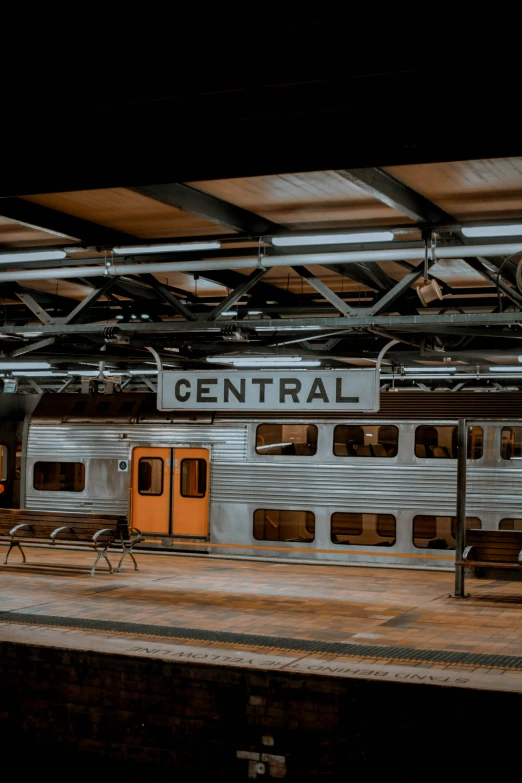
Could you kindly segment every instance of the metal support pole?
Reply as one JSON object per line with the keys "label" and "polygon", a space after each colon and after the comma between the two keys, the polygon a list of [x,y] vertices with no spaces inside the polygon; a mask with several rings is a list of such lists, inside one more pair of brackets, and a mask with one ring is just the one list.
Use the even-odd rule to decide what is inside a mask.
{"label": "metal support pole", "polygon": [[[465,546],[466,528],[466,496],[467,474],[467,451],[468,427],[466,419],[462,418],[458,420],[458,452],[457,475],[457,494],[456,517],[456,562],[462,561],[463,554]],[[455,588],[454,597],[465,598],[465,589],[464,566],[455,565]]]}

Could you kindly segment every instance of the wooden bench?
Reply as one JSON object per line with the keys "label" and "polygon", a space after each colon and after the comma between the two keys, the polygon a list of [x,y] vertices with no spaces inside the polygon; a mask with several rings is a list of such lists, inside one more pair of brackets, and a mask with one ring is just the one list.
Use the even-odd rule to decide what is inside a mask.
{"label": "wooden bench", "polygon": [[509,572],[512,572],[513,579],[517,580],[522,574],[522,531],[489,530],[479,529],[473,529],[466,532],[466,547],[461,561],[457,561],[456,565],[472,569],[478,577],[485,575],[484,570],[502,569],[506,574],[505,578],[510,579]]}
{"label": "wooden bench", "polygon": [[96,553],[96,558],[90,574],[94,574],[99,561],[102,557],[106,560],[111,574],[114,570],[107,555],[109,549],[117,546],[122,548],[122,555],[117,569],[119,573],[126,555],[130,556],[137,571],[138,567],[132,552],[133,547],[142,539],[140,532],[130,527],[124,516],[109,514],[84,514],[12,509],[0,509],[0,543],[8,544],[8,550],[4,561],[5,565],[13,548],[19,548],[24,564],[27,560],[21,544],[65,545],[80,549],[90,549]]}

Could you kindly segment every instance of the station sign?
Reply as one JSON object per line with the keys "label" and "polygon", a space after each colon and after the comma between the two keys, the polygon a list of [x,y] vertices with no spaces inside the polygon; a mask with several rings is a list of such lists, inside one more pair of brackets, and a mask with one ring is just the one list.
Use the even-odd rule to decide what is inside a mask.
{"label": "station sign", "polygon": [[334,370],[320,372],[284,370],[216,371],[161,371],[158,376],[157,408],[164,411],[177,410],[254,411],[296,411],[300,412],[343,411],[375,412],[379,410],[379,372],[374,368]]}

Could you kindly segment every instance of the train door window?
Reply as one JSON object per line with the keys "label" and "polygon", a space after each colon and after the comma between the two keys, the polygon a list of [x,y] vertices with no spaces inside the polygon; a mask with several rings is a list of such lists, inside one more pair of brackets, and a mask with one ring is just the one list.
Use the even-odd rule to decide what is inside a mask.
{"label": "train door window", "polygon": [[318,429],[316,425],[306,424],[264,424],[258,426],[256,436],[256,450],[257,454],[270,455],[311,456],[316,454],[317,449]]}
{"label": "train door window", "polygon": [[85,466],[83,463],[69,462],[44,462],[40,461],[35,463],[33,477],[33,485],[36,490],[43,491],[55,491],[80,492],[84,490],[85,486]]}
{"label": "train door window", "polygon": [[254,536],[255,540],[308,543],[313,542],[315,535],[315,515],[309,511],[278,510],[268,509],[259,509],[254,512]]}
{"label": "train door window", "polygon": [[0,481],[6,481],[7,479],[8,450],[6,445],[0,445]]}
{"label": "train door window", "polygon": [[383,514],[349,513],[339,512],[333,514],[331,518],[331,541],[336,544],[370,546],[394,546],[396,538],[396,518],[390,514]]}
{"label": "train door window", "polygon": [[499,523],[499,530],[514,531],[522,531],[522,519],[518,518],[503,518]]}
{"label": "train door window", "polygon": [[183,497],[188,497],[201,498],[205,496],[207,483],[207,465],[206,460],[197,458],[191,458],[181,460],[181,477],[180,492]]}
{"label": "train door window", "polygon": [[337,425],[334,431],[334,456],[364,457],[392,457],[397,456],[399,431],[397,427],[392,425],[377,426],[369,425]]}
{"label": "train door window", "polygon": [[144,457],[139,459],[138,470],[138,492],[142,495],[162,495],[163,491],[163,468],[164,464],[162,458],[154,457]]}
{"label": "train door window", "polygon": [[[446,516],[416,515],[413,520],[413,542],[416,548],[439,549],[455,549],[456,541],[456,517]],[[466,529],[481,529],[481,524],[480,519],[473,517],[467,517],[466,522]]]}
{"label": "train door window", "polygon": [[15,479],[19,480],[21,477],[22,450],[22,443],[18,442],[16,446],[15,461]]}
{"label": "train door window", "polygon": [[501,438],[500,455],[503,460],[522,459],[522,427],[514,426],[504,427],[501,432]]}
{"label": "train door window", "polygon": [[[456,459],[458,455],[458,429],[454,426],[442,426],[424,425],[416,428],[415,435],[415,453],[416,457],[451,459]],[[467,455],[469,459],[478,459],[482,456],[483,448],[483,431],[481,427],[474,426],[469,428],[468,435]]]}

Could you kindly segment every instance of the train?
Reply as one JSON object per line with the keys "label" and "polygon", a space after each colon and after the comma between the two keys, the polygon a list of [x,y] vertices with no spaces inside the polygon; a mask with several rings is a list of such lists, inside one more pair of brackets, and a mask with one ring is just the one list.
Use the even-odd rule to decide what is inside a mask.
{"label": "train", "polygon": [[157,411],[154,393],[89,394],[3,395],[0,406],[0,505],[45,511],[114,513],[127,515],[132,525],[144,534],[143,546],[156,550],[316,563],[433,569],[452,569],[455,555],[456,515],[457,429],[459,417],[468,420],[467,528],[522,529],[522,394],[518,392],[430,391],[381,391],[379,412],[367,414],[277,412]]}

